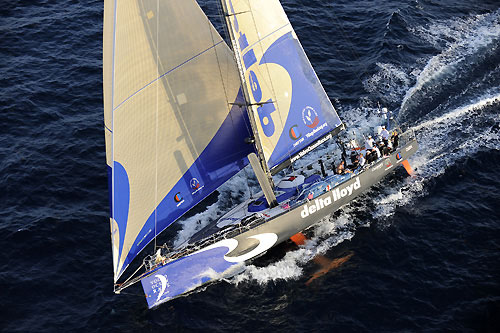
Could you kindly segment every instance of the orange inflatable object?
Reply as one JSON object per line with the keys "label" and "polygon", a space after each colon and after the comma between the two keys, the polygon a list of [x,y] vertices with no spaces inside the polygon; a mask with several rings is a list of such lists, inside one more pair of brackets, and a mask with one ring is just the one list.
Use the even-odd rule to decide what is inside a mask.
{"label": "orange inflatable object", "polygon": [[289,238],[297,245],[301,245],[305,244],[306,239],[307,239],[305,235],[299,232],[291,237]]}
{"label": "orange inflatable object", "polygon": [[414,172],[409,163],[408,160],[404,160],[402,163],[404,167],[410,176],[414,176]]}

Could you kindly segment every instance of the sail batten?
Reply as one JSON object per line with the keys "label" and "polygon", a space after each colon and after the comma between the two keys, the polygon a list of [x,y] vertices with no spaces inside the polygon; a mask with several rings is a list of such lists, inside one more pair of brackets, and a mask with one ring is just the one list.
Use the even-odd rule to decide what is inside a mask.
{"label": "sail batten", "polygon": [[104,106],[107,159],[110,180],[111,206],[110,218],[115,278],[115,282],[136,256],[161,232],[248,164],[247,155],[255,150],[244,141],[249,136],[247,111],[236,105],[244,105],[236,65],[230,50],[194,0],[173,0],[169,1],[147,0],[105,0],[104,48],[103,53]]}

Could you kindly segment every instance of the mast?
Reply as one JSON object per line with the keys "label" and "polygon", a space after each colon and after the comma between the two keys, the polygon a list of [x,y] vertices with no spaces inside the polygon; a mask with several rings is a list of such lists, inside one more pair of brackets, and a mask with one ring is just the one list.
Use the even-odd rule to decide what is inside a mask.
{"label": "mast", "polygon": [[[253,134],[253,139],[258,155],[258,160],[260,161],[260,165],[267,178],[267,184],[262,177],[258,179],[261,187],[265,193],[270,193],[271,197],[269,199],[267,194],[266,197],[270,206],[275,206],[276,199],[272,190],[274,186],[273,178],[265,159],[261,141],[257,130],[257,126],[253,110],[257,106],[261,105],[264,103],[254,104],[249,103],[250,100],[249,93],[246,83],[245,74],[240,60],[241,56],[241,52],[232,28],[232,24],[230,18],[232,16],[238,15],[239,13],[229,14],[225,0],[220,0],[222,7],[225,22],[231,41],[234,57],[237,64],[242,89],[245,101],[247,113],[248,114]],[[256,170],[256,163],[251,163],[255,173],[260,175],[261,171]],[[271,191],[268,190],[270,186]]]}

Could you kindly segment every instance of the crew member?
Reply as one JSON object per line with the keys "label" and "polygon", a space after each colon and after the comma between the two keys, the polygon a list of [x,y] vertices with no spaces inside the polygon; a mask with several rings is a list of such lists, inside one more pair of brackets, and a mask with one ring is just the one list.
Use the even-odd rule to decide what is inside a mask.
{"label": "crew member", "polygon": [[344,161],[341,161],[339,165],[336,170],[336,173],[342,175],[346,173],[351,173],[351,171],[345,168],[345,164]]}
{"label": "crew member", "polygon": [[361,168],[362,167],[365,165],[366,161],[362,153],[360,153],[358,160],[358,164]]}
{"label": "crew member", "polygon": [[376,155],[375,160],[380,158],[381,157],[381,153],[380,150],[376,144],[374,144],[374,146],[373,151],[374,151]]}
{"label": "crew member", "polygon": [[376,153],[373,151],[367,150],[366,153],[366,163],[370,164],[371,163],[376,160]]}
{"label": "crew member", "polygon": [[368,150],[372,150],[373,148],[374,140],[371,135],[369,135],[365,142],[365,148]]}
{"label": "crew member", "polygon": [[385,127],[386,126],[382,126],[382,130],[380,134],[385,145],[387,146],[390,135],[390,134]]}
{"label": "crew member", "polygon": [[398,147],[399,143],[399,137],[397,131],[394,131],[392,135],[391,140],[393,143],[393,148],[395,151]]}
{"label": "crew member", "polygon": [[381,142],[380,145],[380,150],[383,156],[388,156],[390,154],[390,150],[388,146],[389,145],[384,144],[384,142]]}
{"label": "crew member", "polygon": [[351,150],[350,159],[351,164],[355,164],[357,160],[357,156],[355,151],[353,150],[352,152]]}

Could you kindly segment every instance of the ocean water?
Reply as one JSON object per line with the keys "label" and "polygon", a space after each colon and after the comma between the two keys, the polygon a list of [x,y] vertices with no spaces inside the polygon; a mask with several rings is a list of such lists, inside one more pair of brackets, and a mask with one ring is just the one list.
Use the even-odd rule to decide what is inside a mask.
{"label": "ocean water", "polygon": [[[429,0],[385,0],[359,1],[281,0],[284,7],[322,83],[341,116],[350,127],[373,125],[378,103],[397,111],[397,117],[404,127],[415,131],[421,150],[409,161],[417,171],[415,179],[398,170],[346,207],[319,222],[309,231],[310,239],[302,248],[284,244],[250,265],[236,278],[219,282],[149,311],[140,286],[129,288],[120,295],[114,295],[110,239],[102,105],[102,25],[103,5],[101,1],[11,1],[0,7],[0,243],[0,332],[112,331],[172,332],[279,331],[427,331],[500,332],[500,178],[497,171],[500,164],[500,5],[499,1]],[[176,242],[181,242],[201,226],[194,221],[205,223],[231,204],[249,195],[243,175],[221,188],[219,197],[206,204],[197,215],[179,221]],[[352,255],[349,260],[311,283],[307,282],[319,268],[313,258],[319,254],[331,259]],[[216,25],[221,23],[214,0],[198,1]],[[322,150],[305,157],[303,164],[318,157]]]}

